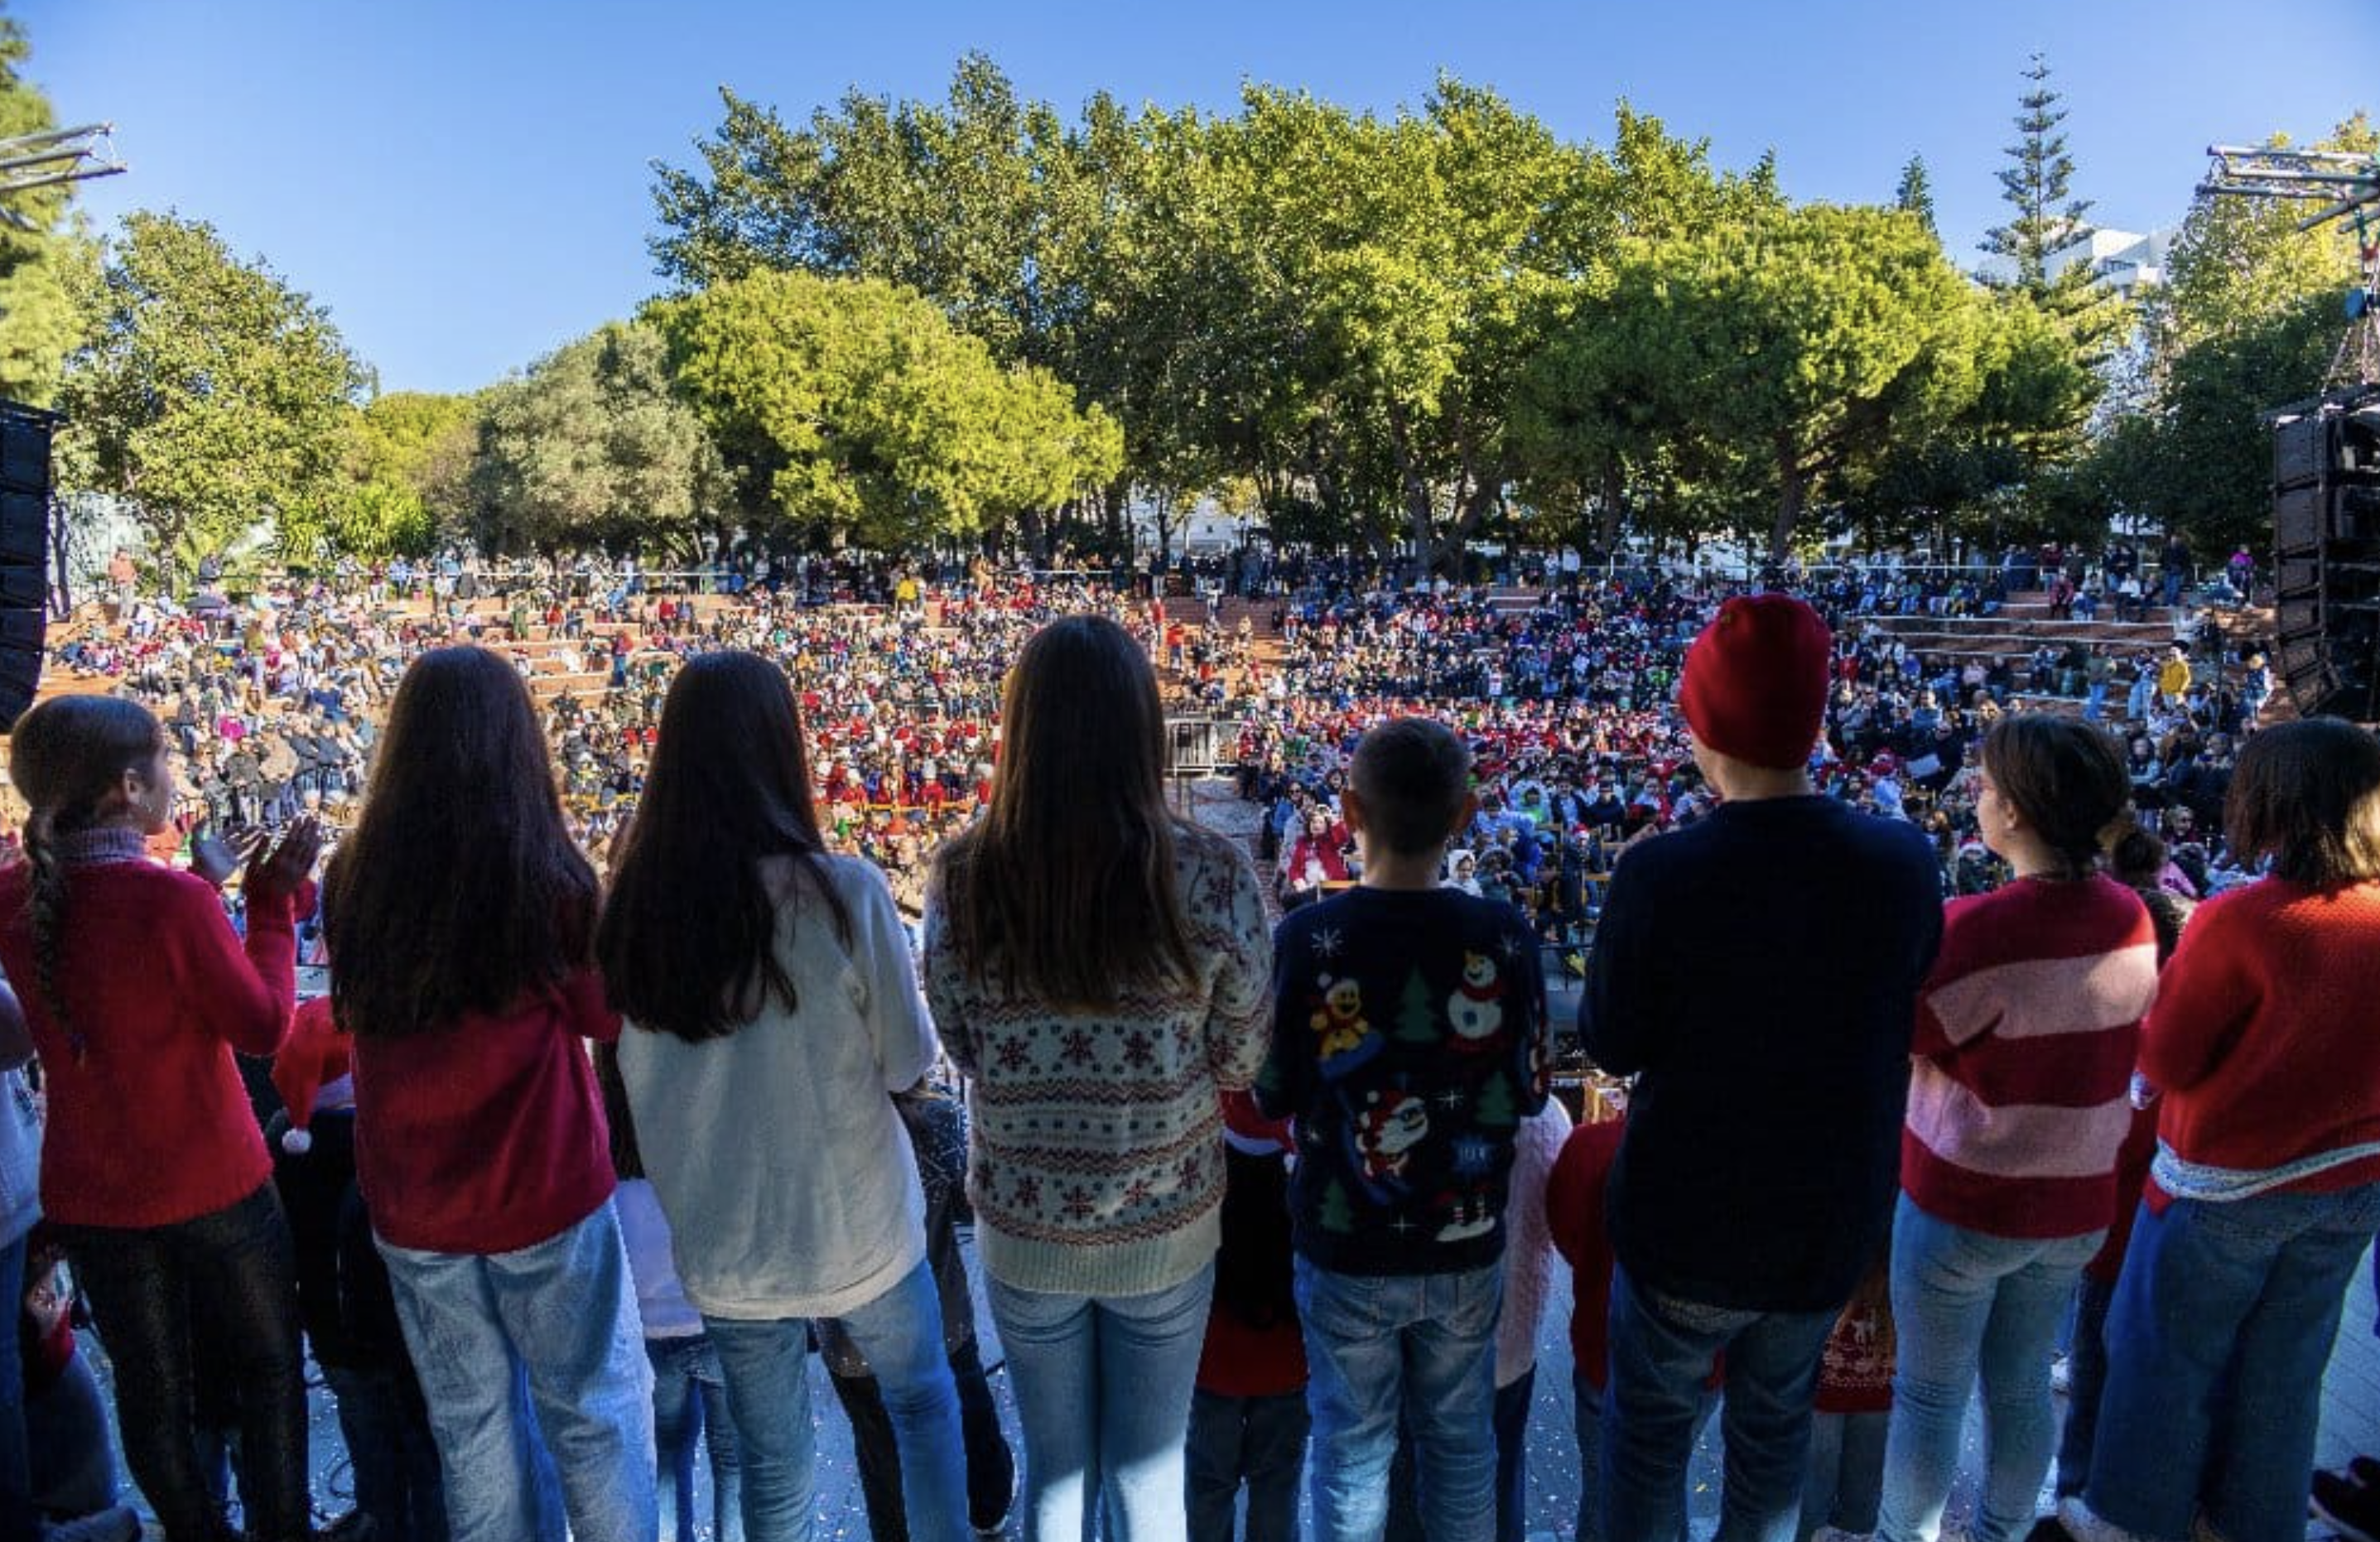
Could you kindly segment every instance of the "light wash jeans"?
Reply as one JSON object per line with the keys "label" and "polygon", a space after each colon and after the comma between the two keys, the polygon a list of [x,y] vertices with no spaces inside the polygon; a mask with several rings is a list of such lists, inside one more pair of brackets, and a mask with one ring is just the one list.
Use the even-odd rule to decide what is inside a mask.
{"label": "light wash jeans", "polygon": [[[655,1542],[657,1521],[650,1375],[616,1215],[608,1200],[583,1220],[541,1244],[499,1255],[452,1255],[401,1248],[381,1241],[400,1322],[421,1385],[439,1452],[454,1542],[516,1542],[552,1534],[539,1520],[538,1447],[551,1451],[575,1542]],[[516,1393],[525,1379],[528,1408]]]}
{"label": "light wash jeans", "polygon": [[1191,1402],[1213,1288],[1212,1262],[1178,1285],[1145,1295],[1101,1297],[1029,1291],[990,1281],[989,1304],[1007,1360],[1025,1449],[1024,1542],[1087,1542],[1103,1513],[1107,1542],[1182,1542],[1187,1532],[1185,1446]]}
{"label": "light wash jeans", "polygon": [[2199,1515],[2228,1542],[2299,1542],[2304,1532],[2309,1474],[2315,1448],[2321,1383],[2338,1332],[2347,1284],[2380,1224],[2380,1183],[2326,1194],[2274,1193],[2226,1203],[2175,1200],[2160,1217],[2143,1205],[2106,1329],[2108,1367],[2084,1498],[2093,1512],[2142,1538],[2181,1539]]}
{"label": "light wash jeans", "polygon": [[1904,1195],[1896,1212],[1890,1283],[1898,1357],[1878,1534],[1883,1542],[1935,1542],[1959,1462],[1961,1427],[1979,1374],[1983,1389],[1987,1466],[1971,1533],[1973,1542],[2004,1542],[2029,1530],[2058,1437],[2048,1374],[2058,1329],[2084,1264],[2096,1253],[2106,1232],[2047,1240],[2002,1238],[1955,1226],[1926,1213]]}
{"label": "light wash jeans", "polygon": [[1614,1270],[1609,1318],[1610,1378],[1604,1407],[1602,1465],[1606,1534],[1623,1542],[1684,1537],[1687,1529],[1686,1473],[1707,1402],[1705,1391],[1715,1354],[1726,1353],[1722,1428],[1727,1467],[1716,1542],[1791,1542],[1805,1474],[1812,1405],[1823,1347],[1839,1314],[1736,1310],[1655,1298],[1635,1286],[1624,1267]]}
{"label": "light wash jeans", "polygon": [[1419,1510],[1425,1533],[1434,1542],[1492,1542],[1495,1533],[1494,1334],[1501,1303],[1502,1264],[1455,1273],[1377,1277],[1350,1275],[1319,1269],[1301,1256],[1295,1260],[1295,1292],[1307,1352],[1313,1437],[1310,1474],[1316,1542],[1373,1542],[1384,1533],[1389,1509],[1389,1478],[1402,1419],[1416,1445]]}
{"label": "light wash jeans", "polygon": [[[903,1496],[911,1542],[964,1542],[969,1534],[964,1448],[958,1398],[944,1349],[939,1296],[930,1269],[922,1261],[891,1289],[837,1320],[876,1371],[900,1453]],[[706,1316],[706,1329],[725,1376],[728,1402],[741,1452],[744,1531],[750,1542],[808,1542],[815,1531],[815,1435],[810,1406],[807,1319],[736,1320]]]}

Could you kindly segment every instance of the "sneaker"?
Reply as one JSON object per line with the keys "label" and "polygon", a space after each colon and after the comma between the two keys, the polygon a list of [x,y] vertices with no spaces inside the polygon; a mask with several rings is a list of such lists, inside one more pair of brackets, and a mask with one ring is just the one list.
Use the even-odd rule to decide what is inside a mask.
{"label": "sneaker", "polygon": [[317,1542],[372,1542],[378,1536],[377,1524],[370,1516],[359,1511],[356,1511],[320,1529],[315,1534]]}
{"label": "sneaker", "polygon": [[2359,1455],[2350,1459],[2348,1469],[2350,1477],[2368,1487],[2380,1488],[2380,1458],[2363,1455]]}
{"label": "sneaker", "polygon": [[142,1535],[141,1524],[137,1513],[129,1508],[119,1506],[74,1520],[48,1524],[40,1534],[42,1542],[139,1542]]}
{"label": "sneaker", "polygon": [[[2380,1542],[2380,1487],[2359,1484],[2329,1472],[2316,1472],[2312,1478],[2312,1510],[2317,1517],[2350,1542]],[[2350,1467],[2360,1475],[2362,1468]]]}
{"label": "sneaker", "polygon": [[2140,1542],[2132,1535],[2119,1526],[2096,1515],[2081,1498],[2070,1497],[2060,1500],[2054,1518],[2066,1535],[2076,1542]]}
{"label": "sneaker", "polygon": [[2071,1380],[2071,1361],[2069,1355],[2061,1354],[2054,1357],[2050,1371],[2050,1387],[2055,1395],[2065,1396],[2070,1394]]}

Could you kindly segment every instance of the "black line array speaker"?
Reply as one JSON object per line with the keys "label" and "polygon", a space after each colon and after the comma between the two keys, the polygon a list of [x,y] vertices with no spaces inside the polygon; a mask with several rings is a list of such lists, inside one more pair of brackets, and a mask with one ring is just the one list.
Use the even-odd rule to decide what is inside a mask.
{"label": "black line array speaker", "polygon": [[2364,722],[2380,719],[2380,385],[2367,385],[2328,395],[2274,415],[2274,521],[2277,584],[2276,670],[2301,715],[2335,715]]}
{"label": "black line array speaker", "polygon": [[51,442],[57,417],[40,409],[0,401],[0,732],[6,732],[34,698],[43,664],[44,619],[48,594]]}

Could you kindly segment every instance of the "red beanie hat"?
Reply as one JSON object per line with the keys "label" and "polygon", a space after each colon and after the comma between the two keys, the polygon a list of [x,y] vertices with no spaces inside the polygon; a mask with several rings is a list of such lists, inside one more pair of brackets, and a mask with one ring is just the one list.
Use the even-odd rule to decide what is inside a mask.
{"label": "red beanie hat", "polygon": [[348,1076],[351,1070],[351,1039],[335,1028],[328,996],[308,1000],[297,1008],[290,1037],[274,1058],[271,1079],[283,1100],[290,1123],[280,1142],[291,1154],[302,1154],[311,1147],[310,1123],[322,1087]]}
{"label": "red beanie hat", "polygon": [[1767,594],[1729,599],[1686,653],[1678,702],[1696,738],[1710,748],[1752,765],[1790,770],[1804,765],[1819,735],[1828,692],[1832,635],[1815,611],[1801,601],[1784,595]]}

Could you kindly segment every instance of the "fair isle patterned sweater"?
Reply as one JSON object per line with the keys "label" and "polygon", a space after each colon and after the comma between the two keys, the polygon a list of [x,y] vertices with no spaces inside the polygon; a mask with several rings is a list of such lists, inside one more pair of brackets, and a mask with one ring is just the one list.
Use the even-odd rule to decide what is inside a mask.
{"label": "fair isle patterned sweater", "polygon": [[1271,942],[1257,880],[1246,859],[1226,840],[1195,829],[1177,830],[1177,880],[1198,972],[1194,988],[1177,995],[1134,995],[1108,1013],[1068,1013],[990,993],[967,976],[939,910],[929,905],[924,925],[924,986],[943,1048],[967,1078],[970,1116],[968,1195],[977,1218],[978,1251],[988,1273],[1013,1288],[1090,1296],[1144,1295],[1182,1283],[1210,1260],[1218,1246],[1224,1176],[1219,1094],[1247,1087],[1265,1061],[1269,1037]]}

